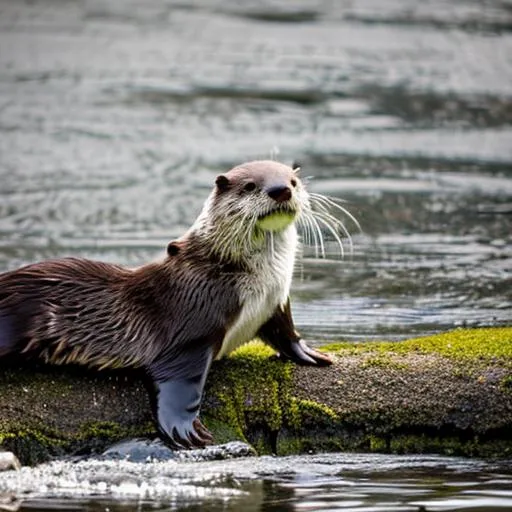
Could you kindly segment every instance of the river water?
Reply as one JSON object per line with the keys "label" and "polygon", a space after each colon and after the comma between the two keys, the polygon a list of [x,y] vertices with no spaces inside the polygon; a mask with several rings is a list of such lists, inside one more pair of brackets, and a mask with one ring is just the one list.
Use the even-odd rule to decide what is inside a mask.
{"label": "river water", "polygon": [[315,259],[313,250],[307,250],[293,287],[294,317],[304,335],[314,340],[396,338],[448,329],[460,325],[497,325],[511,322],[512,214],[512,3],[504,0],[398,0],[214,1],[127,0],[123,1],[0,0],[0,271],[54,256],[75,255],[135,265],[159,256],[167,241],[182,234],[195,218],[218,173],[246,160],[273,157],[285,162],[300,161],[311,190],[345,199],[347,208],[360,220],[362,234],[345,218],[353,235],[354,255],[341,262],[333,245],[326,260]]}
{"label": "river water", "polygon": [[[339,511],[370,512],[392,511],[409,512],[436,511],[464,511],[479,512],[512,509],[512,464],[487,462],[436,456],[397,456],[366,454],[324,454],[295,457],[263,457],[223,461],[143,463],[89,461],[75,464],[58,462],[35,470],[24,469],[15,478],[11,478],[12,487],[18,491],[19,502],[11,502],[13,509],[21,511],[68,510],[88,512],[129,511],[273,511]],[[4,486],[0,476],[0,501]]]}
{"label": "river water", "polygon": [[[354,253],[341,261],[334,244],[328,244],[326,259],[315,258],[315,250],[306,248],[293,287],[293,310],[299,330],[315,343],[335,339],[395,339],[445,330],[462,325],[504,325],[512,322],[512,2],[506,0],[284,0],[234,1],[110,0],[0,0],[0,271],[45,258],[74,255],[133,265],[159,257],[168,240],[181,235],[196,217],[217,173],[249,159],[274,158],[287,163],[299,160],[310,190],[340,198],[361,223],[361,233],[347,217],[345,221],[353,236]],[[264,510],[350,509],[350,499],[362,503],[357,510],[391,509],[417,510],[426,497],[434,499],[428,510],[443,510],[443,496],[457,496],[453,509],[489,510],[489,501],[511,507],[510,495],[501,491],[511,480],[473,471],[448,477],[439,468],[418,473],[378,472],[378,460],[375,471],[350,476],[317,477],[315,473],[259,481],[254,503],[266,503]]]}

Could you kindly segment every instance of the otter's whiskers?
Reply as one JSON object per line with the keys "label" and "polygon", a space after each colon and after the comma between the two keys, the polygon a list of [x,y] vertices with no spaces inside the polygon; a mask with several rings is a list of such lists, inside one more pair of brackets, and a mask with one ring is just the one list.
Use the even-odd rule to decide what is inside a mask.
{"label": "otter's whiskers", "polygon": [[349,249],[349,254],[352,255],[354,250],[352,238],[349,230],[342,220],[334,215],[333,211],[341,214],[349,219],[355,226],[358,231],[361,231],[361,227],[354,215],[349,212],[347,208],[338,204],[339,199],[316,193],[310,192],[308,202],[303,208],[302,213],[298,219],[298,224],[303,232],[303,240],[306,245],[313,245],[315,249],[315,256],[319,258],[319,253],[322,258],[326,259],[326,246],[324,236],[324,230],[333,238],[339,248],[340,256],[343,260],[345,256],[344,238],[348,241]]}

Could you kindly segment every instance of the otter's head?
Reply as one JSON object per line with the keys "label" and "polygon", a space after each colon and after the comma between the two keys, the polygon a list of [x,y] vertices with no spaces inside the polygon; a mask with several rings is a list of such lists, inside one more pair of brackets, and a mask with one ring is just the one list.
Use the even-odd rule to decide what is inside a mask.
{"label": "otter's head", "polygon": [[272,161],[253,161],[236,167],[216,178],[215,186],[192,230],[216,253],[231,259],[241,259],[253,251],[261,249],[267,240],[272,243],[273,251],[278,249],[294,251],[296,235],[295,222],[309,205],[308,196],[297,174],[297,170],[283,164]]}
{"label": "otter's head", "polygon": [[307,195],[297,174],[297,170],[280,163],[272,161],[254,161],[237,166],[228,172],[217,177],[214,195],[214,202],[226,209],[229,214],[234,215],[241,213],[253,226],[256,230],[276,232],[281,232],[291,225],[300,214],[302,207],[307,200]]}

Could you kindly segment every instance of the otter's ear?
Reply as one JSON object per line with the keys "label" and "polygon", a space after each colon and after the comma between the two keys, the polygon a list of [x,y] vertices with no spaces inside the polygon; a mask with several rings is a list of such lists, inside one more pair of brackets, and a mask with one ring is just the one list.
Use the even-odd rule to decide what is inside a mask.
{"label": "otter's ear", "polygon": [[227,190],[230,184],[229,179],[224,175],[218,175],[215,181],[217,187],[220,191],[224,191]]}
{"label": "otter's ear", "polygon": [[301,168],[301,166],[300,162],[296,161],[295,160],[292,164],[292,168],[293,170],[296,174],[300,172]]}
{"label": "otter's ear", "polygon": [[180,250],[180,248],[177,242],[176,241],[172,241],[168,244],[167,249],[167,254],[170,256],[174,256],[178,254]]}

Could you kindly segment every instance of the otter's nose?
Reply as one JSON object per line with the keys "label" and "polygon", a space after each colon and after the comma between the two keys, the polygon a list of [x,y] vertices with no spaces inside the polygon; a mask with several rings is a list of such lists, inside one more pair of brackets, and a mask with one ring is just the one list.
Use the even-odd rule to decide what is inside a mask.
{"label": "otter's nose", "polygon": [[267,189],[267,194],[278,203],[286,201],[290,199],[292,195],[292,193],[289,187],[284,185],[280,185],[278,186],[274,186]]}

